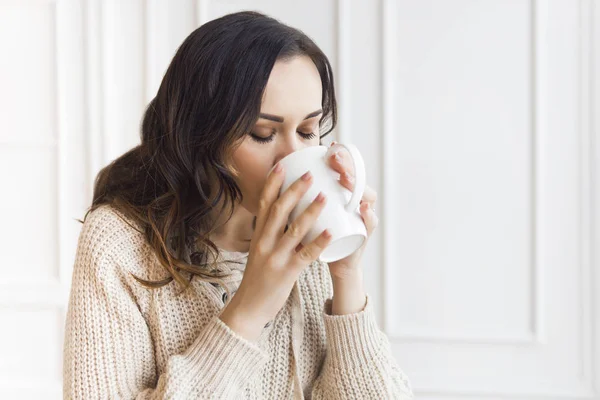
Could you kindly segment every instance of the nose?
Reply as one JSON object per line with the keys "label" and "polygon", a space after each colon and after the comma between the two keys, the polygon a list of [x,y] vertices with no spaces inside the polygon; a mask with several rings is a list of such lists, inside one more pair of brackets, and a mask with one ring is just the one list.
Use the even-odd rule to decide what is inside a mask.
{"label": "nose", "polygon": [[[294,152],[299,150],[304,147],[300,140],[294,137],[294,135],[289,135],[285,140],[281,141],[281,145],[278,150],[276,159],[275,164],[288,155]],[[292,136],[292,139],[288,138]]]}

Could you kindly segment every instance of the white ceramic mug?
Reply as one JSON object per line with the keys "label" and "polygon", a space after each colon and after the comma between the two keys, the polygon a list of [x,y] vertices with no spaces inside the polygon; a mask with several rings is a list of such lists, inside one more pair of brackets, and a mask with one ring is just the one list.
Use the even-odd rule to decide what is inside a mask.
{"label": "white ceramic mug", "polygon": [[[279,196],[286,190],[306,172],[310,171],[313,177],[311,186],[297,204],[290,214],[288,220],[288,225],[304,212],[321,191],[327,196],[326,203],[315,223],[301,241],[303,245],[309,244],[326,228],[332,235],[330,243],[320,256],[321,261],[326,262],[336,261],[350,255],[362,245],[367,237],[366,227],[361,217],[359,208],[366,184],[366,175],[363,158],[357,148],[351,144],[337,143],[330,147],[321,145],[308,147],[290,154],[279,161],[285,169],[285,178],[280,190]],[[355,184],[352,192],[338,182],[339,174],[329,166],[328,161],[330,155],[343,148],[348,151],[353,161],[355,174]]]}

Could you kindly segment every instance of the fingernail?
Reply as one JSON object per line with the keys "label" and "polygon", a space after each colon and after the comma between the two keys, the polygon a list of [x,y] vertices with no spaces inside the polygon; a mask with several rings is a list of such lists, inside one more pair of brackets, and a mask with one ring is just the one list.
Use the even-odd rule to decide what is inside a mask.
{"label": "fingernail", "polygon": [[280,172],[282,169],[282,165],[279,163],[277,163],[276,168],[275,166],[274,172]]}
{"label": "fingernail", "polygon": [[341,158],[338,152],[334,153],[334,159],[338,162],[342,161],[341,160]]}
{"label": "fingernail", "polygon": [[323,203],[326,197],[324,193],[322,192],[320,192],[316,198],[315,201],[321,203]]}
{"label": "fingernail", "polygon": [[306,181],[310,180],[311,176],[311,172],[309,171],[306,172],[306,173],[302,175],[301,179],[305,181]]}
{"label": "fingernail", "polygon": [[328,229],[325,229],[323,232],[323,236],[326,238],[330,238],[332,236]]}
{"label": "fingernail", "polygon": [[348,172],[344,172],[344,176],[346,180],[347,179],[349,181],[353,181],[353,179]]}

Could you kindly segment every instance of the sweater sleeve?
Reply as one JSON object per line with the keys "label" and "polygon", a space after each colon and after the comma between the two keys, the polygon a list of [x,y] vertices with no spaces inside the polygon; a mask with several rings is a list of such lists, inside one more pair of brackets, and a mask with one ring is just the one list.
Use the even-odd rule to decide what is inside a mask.
{"label": "sweater sleeve", "polygon": [[185,399],[189,398],[208,399],[241,399],[246,383],[257,375],[268,359],[268,355],[254,343],[245,339],[232,330],[216,316],[210,319],[190,346],[183,353],[169,357],[164,373],[157,375],[152,336],[135,296],[116,257],[107,254],[106,240],[91,237],[84,229],[78,246],[66,318],[63,354],[63,398],[75,399],[117,398],[122,399]]}
{"label": "sweater sleeve", "polygon": [[325,399],[391,399],[406,400],[414,397],[409,380],[394,359],[387,336],[378,328],[369,296],[367,293],[365,307],[360,312],[343,315],[331,315],[332,297],[329,293],[322,313],[324,321],[326,336],[326,347],[327,351],[323,366],[312,389],[312,399],[316,400]]}

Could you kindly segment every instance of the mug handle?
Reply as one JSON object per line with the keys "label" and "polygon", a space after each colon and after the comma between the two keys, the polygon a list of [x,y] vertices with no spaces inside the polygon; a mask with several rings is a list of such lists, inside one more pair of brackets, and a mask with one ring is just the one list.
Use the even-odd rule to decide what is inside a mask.
{"label": "mug handle", "polygon": [[329,147],[325,155],[326,164],[333,153],[341,148],[345,148],[349,153],[353,161],[355,176],[355,184],[350,201],[346,204],[345,209],[348,212],[355,211],[359,205],[365,190],[366,184],[366,173],[362,156],[355,145],[348,143],[337,143]]}

